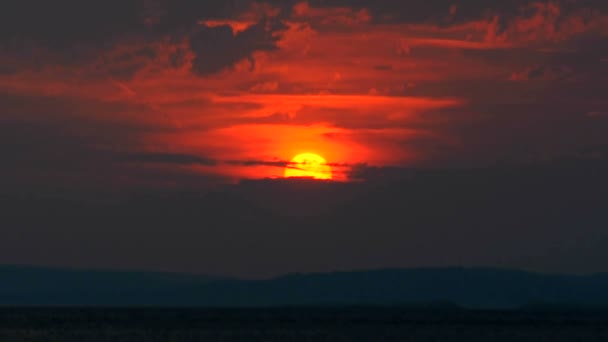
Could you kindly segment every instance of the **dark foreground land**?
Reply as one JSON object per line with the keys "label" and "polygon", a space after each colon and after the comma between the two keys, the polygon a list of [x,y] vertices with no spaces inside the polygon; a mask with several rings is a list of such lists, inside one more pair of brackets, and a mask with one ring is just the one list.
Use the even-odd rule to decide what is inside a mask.
{"label": "dark foreground land", "polygon": [[57,308],[0,308],[0,341],[230,341],[468,341],[536,341],[608,341],[608,312],[576,312],[474,311],[454,310],[438,311],[377,308],[321,309],[305,308],[241,309],[163,309],[137,308],[127,309]]}

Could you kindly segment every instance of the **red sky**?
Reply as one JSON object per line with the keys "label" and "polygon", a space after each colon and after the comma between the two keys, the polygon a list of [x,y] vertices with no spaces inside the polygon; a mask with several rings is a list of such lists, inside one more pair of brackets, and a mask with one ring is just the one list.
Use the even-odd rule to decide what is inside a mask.
{"label": "red sky", "polygon": [[[379,167],[488,165],[499,162],[517,162],[577,155],[591,147],[608,144],[608,97],[604,88],[608,77],[608,13],[605,1],[513,1],[495,5],[482,1],[443,1],[407,2],[371,1],[258,2],[240,1],[206,6],[186,1],[95,1],[86,9],[75,1],[63,0],[54,5],[21,5],[3,15],[0,76],[0,147],[6,157],[5,182],[14,186],[72,184],[190,186],[249,178],[281,177],[284,163],[300,152],[314,152],[329,160],[337,180],[349,180],[350,168],[362,164]],[[79,10],[77,17],[64,17],[64,8]]]}

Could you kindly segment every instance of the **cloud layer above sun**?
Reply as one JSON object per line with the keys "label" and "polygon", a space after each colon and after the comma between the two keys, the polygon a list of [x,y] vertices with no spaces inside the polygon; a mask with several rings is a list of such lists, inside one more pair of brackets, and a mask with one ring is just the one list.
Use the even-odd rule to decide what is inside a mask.
{"label": "cloud layer above sun", "polygon": [[345,180],[361,167],[455,166],[538,160],[577,155],[591,147],[608,145],[608,97],[604,88],[608,77],[608,2],[596,0],[528,1],[426,1],[422,2],[374,1],[242,1],[220,2],[152,0],[92,1],[61,0],[52,2],[10,0],[0,15],[0,147],[3,158],[3,182],[12,186],[42,186],[80,184],[109,186],[142,185],[192,187],[245,178],[281,177],[287,161],[301,152],[317,153],[333,164],[334,179]]}

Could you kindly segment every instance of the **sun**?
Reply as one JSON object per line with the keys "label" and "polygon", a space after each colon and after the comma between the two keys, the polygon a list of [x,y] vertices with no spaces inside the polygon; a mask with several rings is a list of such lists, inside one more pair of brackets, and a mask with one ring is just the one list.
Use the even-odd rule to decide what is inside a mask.
{"label": "sun", "polygon": [[316,179],[332,179],[332,174],[331,167],[329,166],[324,158],[316,154],[310,153],[304,153],[295,156],[286,167],[284,173],[284,177],[310,177]]}

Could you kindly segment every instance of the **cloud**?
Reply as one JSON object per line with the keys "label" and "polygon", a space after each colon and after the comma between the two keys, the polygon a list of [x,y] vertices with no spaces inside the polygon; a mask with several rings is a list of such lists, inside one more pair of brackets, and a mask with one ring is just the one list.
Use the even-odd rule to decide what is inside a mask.
{"label": "cloud", "polygon": [[151,163],[175,164],[182,165],[194,165],[213,166],[217,165],[217,161],[208,158],[192,155],[176,153],[137,153],[135,154],[129,154],[119,159],[122,161],[130,162]]}
{"label": "cloud", "polygon": [[392,166],[373,166],[363,163],[352,165],[347,172],[347,177],[352,180],[359,181],[382,182],[390,182],[407,180],[413,176],[414,170],[408,168]]}
{"label": "cloud", "polygon": [[[139,152],[125,155],[120,155],[117,160],[122,162],[137,163],[165,164],[184,165],[217,166],[226,165],[246,167],[250,167],[265,166],[283,168],[298,168],[297,164],[287,160],[257,160],[253,159],[235,160],[227,160],[215,159],[198,155],[178,153]],[[328,163],[329,166],[340,168],[346,167],[350,167],[350,164],[334,163]]]}
{"label": "cloud", "polygon": [[510,76],[510,80],[516,81],[535,80],[555,81],[558,80],[566,80],[573,75],[573,71],[568,68],[564,66],[560,67],[553,65],[539,65],[523,71],[524,72],[515,72]]}
{"label": "cloud", "polygon": [[208,75],[231,67],[238,62],[245,59],[249,60],[251,69],[255,69],[255,60],[253,54],[258,51],[272,51],[278,49],[276,44],[279,39],[278,33],[285,28],[281,23],[270,19],[263,19],[263,20],[240,31],[234,32],[231,25],[219,26],[210,26],[204,24],[190,37],[190,46],[195,55],[192,66],[192,70],[199,75]]}
{"label": "cloud", "polygon": [[263,94],[245,94],[234,97],[216,97],[212,100],[216,103],[245,103],[256,104],[260,106],[245,116],[234,119],[234,123],[248,124],[252,123],[267,124],[276,124],[309,125],[323,123],[328,123],[335,127],[355,129],[391,127],[399,126],[400,121],[403,125],[412,124],[416,116],[432,110],[463,106],[466,102],[458,98],[436,98],[395,96],[367,95],[319,95]]}
{"label": "cloud", "polygon": [[161,0],[129,0],[119,1],[115,0],[105,1],[93,0],[86,4],[76,0],[59,0],[48,3],[43,3],[32,0],[7,0],[0,15],[0,36],[5,41],[17,38],[41,44],[50,49],[91,47],[106,48],[117,38],[121,39],[125,36],[140,36],[144,38],[154,38],[168,34],[178,35],[188,30],[200,20],[225,18],[249,11],[252,1],[245,1],[238,4],[219,3],[184,0],[169,1]]}
{"label": "cloud", "polygon": [[[252,54],[257,51],[268,51],[274,49],[276,35],[281,28],[280,21],[268,19],[276,15],[275,9],[249,1],[232,5],[224,3],[199,3],[187,0],[169,1],[146,1],[142,0],[110,1],[95,0],[88,4],[72,0],[59,0],[48,4],[27,0],[22,2],[10,0],[0,15],[0,55],[11,56],[9,71],[54,65],[65,67],[94,64],[95,71],[123,79],[131,77],[150,63],[141,53],[154,60],[150,47],[170,46],[186,39],[190,42],[189,50],[195,54],[192,70],[201,76],[219,71],[243,59],[253,60]],[[179,50],[171,55],[173,65],[178,66],[183,64],[184,50]],[[131,46],[142,47],[140,51],[127,51]],[[240,26],[233,24],[241,22],[253,23]],[[233,20],[222,20],[231,16],[238,16]],[[238,29],[232,33],[232,26]],[[45,61],[40,63],[42,55]]]}
{"label": "cloud", "polygon": [[592,11],[580,5],[576,7],[561,4],[560,2],[546,1],[548,2],[531,2],[524,6],[520,7],[517,15],[506,19],[507,23],[502,31],[496,31],[495,35],[488,35],[487,40],[505,40],[512,41],[522,44],[531,44],[535,45],[544,43],[565,41],[575,36],[588,32],[602,32],[608,29],[606,15],[600,12]]}
{"label": "cloud", "polygon": [[228,160],[224,162],[229,165],[244,166],[269,166],[282,168],[290,166],[290,161],[272,160]]}
{"label": "cloud", "polygon": [[181,153],[174,153],[166,152],[162,153],[158,152],[138,152],[140,153],[135,153],[118,156],[117,160],[121,162],[135,163],[139,163],[184,165],[217,166],[226,165],[247,167],[266,166],[283,168],[290,167],[291,163],[290,161],[275,160],[257,160],[253,159],[237,160],[225,160],[212,158],[198,155]]}
{"label": "cloud", "polygon": [[[475,164],[540,155],[567,154],[579,144],[604,143],[602,114],[608,110],[602,89],[608,75],[605,1],[513,1],[505,2],[432,0],[420,3],[363,0],[235,2],[159,1],[93,2],[89,9],[73,0],[42,4],[27,0],[1,12],[0,87],[5,93],[2,106],[13,110],[1,114],[10,125],[32,123],[75,139],[65,147],[66,165],[71,145],[85,146],[90,155],[104,161],[142,153],[129,167],[180,172],[207,171],[239,177],[276,176],[287,160],[304,150],[314,150],[335,164],[408,165],[419,163],[448,165]],[[80,17],[66,15],[68,7],[79,11]],[[30,131],[20,141],[37,141]],[[42,153],[31,152],[42,160]]]}
{"label": "cloud", "polygon": [[349,7],[312,7],[306,0],[295,4],[293,7],[291,15],[291,19],[296,20],[303,20],[313,24],[313,26],[317,25],[328,26],[332,25],[347,26],[359,25],[368,23],[372,20],[369,12],[366,8],[356,9]]}
{"label": "cloud", "polygon": [[[128,103],[111,103],[71,97],[21,95],[0,93],[0,101],[3,111],[0,115],[0,154],[2,158],[2,176],[0,182],[6,191],[37,191],[72,189],[103,191],[118,188],[129,188],[146,182],[147,186],[162,186],[156,180],[171,178],[167,175],[190,174],[188,170],[166,170],[162,171],[116,162],[123,156],[133,151],[160,148],[148,139],[150,135],[171,133],[174,128],[167,127],[165,120],[144,106]],[[183,178],[184,183],[192,181],[200,185],[206,176],[199,173],[197,177]]]}
{"label": "cloud", "polygon": [[250,88],[251,92],[260,93],[268,93],[277,91],[279,87],[279,83],[276,81],[267,81],[269,82],[264,82],[256,84],[252,87]]}
{"label": "cloud", "polygon": [[411,49],[415,47],[435,47],[445,49],[456,49],[479,50],[508,49],[514,45],[504,42],[494,42],[474,41],[453,39],[431,38],[411,38],[409,39],[402,39],[401,44],[407,47],[403,49],[407,54],[411,53]]}

